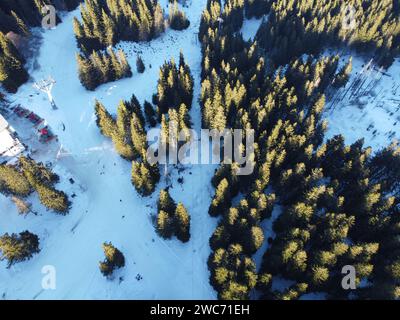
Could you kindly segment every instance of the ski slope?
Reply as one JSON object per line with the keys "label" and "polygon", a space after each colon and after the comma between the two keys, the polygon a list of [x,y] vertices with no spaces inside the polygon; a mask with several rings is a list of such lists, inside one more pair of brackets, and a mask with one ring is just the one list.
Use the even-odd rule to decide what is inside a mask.
{"label": "ski slope", "polygon": [[[75,57],[77,49],[72,29],[72,18],[79,15],[79,9],[65,15],[62,23],[53,30],[45,31],[35,67],[30,72],[32,80],[20,88],[17,94],[8,96],[9,100],[30,109],[46,120],[58,138],[58,142],[49,149],[39,147],[33,155],[36,160],[53,163],[53,168],[62,178],[57,187],[67,192],[73,202],[70,214],[64,217],[47,211],[39,204],[36,195],[29,198],[37,215],[19,216],[11,200],[0,195],[0,234],[28,230],[40,236],[41,252],[28,261],[16,264],[7,270],[5,261],[0,261],[0,298],[7,299],[216,299],[216,294],[209,283],[207,260],[210,253],[209,239],[218,221],[208,216],[208,206],[214,193],[210,181],[216,165],[186,166],[183,172],[172,171],[170,192],[174,200],[183,202],[191,216],[191,241],[185,245],[176,240],[165,241],[156,235],[151,218],[156,212],[156,202],[160,188],[165,187],[166,183],[163,178],[152,197],[141,198],[130,183],[130,163],[120,158],[113,150],[112,143],[101,135],[95,123],[94,100],[99,99],[113,114],[120,99],[129,99],[134,92],[141,103],[155,94],[160,65],[172,57],[177,61],[181,49],[195,77],[195,95],[191,115],[195,129],[200,129],[201,117],[198,101],[200,89],[201,54],[197,36],[201,14],[208,0],[191,0],[185,11],[192,24],[186,31],[169,30],[159,38],[147,43],[119,43],[118,47],[123,48],[134,71],[138,52],[143,57],[146,67],[145,74],[134,73],[133,77],[102,85],[94,92],[86,91],[79,82]],[[328,101],[326,114],[329,124],[328,137],[341,133],[349,144],[362,137],[375,149],[384,147],[395,137],[400,138],[399,102],[395,102],[400,92],[400,65],[398,61],[381,77],[377,72],[365,73],[368,79],[355,97],[350,98],[349,88],[368,62],[356,56],[353,61],[354,71],[348,87],[340,90],[338,98],[348,91],[348,95],[334,103],[335,97]],[[113,280],[108,280],[100,273],[98,263],[105,258],[101,246],[104,241],[110,241],[125,254],[126,266],[116,272]],[[52,93],[58,109],[53,110],[45,94],[37,92],[32,86],[34,82],[50,76],[57,80]],[[47,265],[55,266],[57,274],[56,290],[42,290],[42,268]],[[245,22],[242,32],[246,39],[253,39],[261,20],[254,19]],[[272,221],[264,221],[266,237],[272,236]],[[255,257],[259,266],[266,243]],[[167,12],[167,0],[159,0]],[[28,137],[30,132],[22,132],[21,137]],[[70,177],[76,181],[72,185],[69,181]],[[183,177],[182,185],[176,181]]]}
{"label": "ski slope", "polygon": [[[142,198],[136,192],[130,182],[130,163],[120,158],[113,150],[111,142],[101,136],[95,123],[94,110],[94,100],[99,98],[113,114],[120,99],[130,99],[133,92],[143,104],[144,99],[151,101],[151,96],[156,90],[159,68],[167,59],[175,58],[177,62],[182,49],[195,77],[195,97],[191,114],[195,128],[200,127],[200,110],[197,102],[200,86],[201,51],[195,35],[198,31],[201,13],[206,4],[207,0],[196,0],[185,10],[191,22],[190,28],[183,31],[169,30],[159,38],[149,43],[121,43],[117,45],[125,50],[133,70],[136,65],[136,54],[140,53],[145,60],[146,70],[144,74],[134,73],[133,77],[101,86],[94,92],[87,92],[79,82],[75,57],[77,49],[72,29],[73,16],[79,17],[79,8],[63,17],[63,23],[53,30],[43,32],[43,41],[37,61],[40,67],[31,71],[32,81],[21,87],[17,94],[7,97],[15,104],[19,103],[35,112],[46,120],[59,139],[60,152],[39,152],[32,156],[37,160],[53,162],[54,170],[61,176],[61,183],[57,187],[76,197],[71,199],[73,203],[70,213],[64,217],[48,212],[39,205],[36,195],[29,199],[38,215],[19,216],[12,202],[0,194],[0,234],[28,230],[39,235],[41,252],[28,261],[16,264],[7,270],[5,261],[0,262],[0,297],[7,299],[212,299],[217,297],[208,280],[207,260],[210,252],[208,241],[216,225],[216,220],[209,217],[208,208],[213,192],[210,182],[215,166],[200,166],[186,167],[183,173],[173,170],[171,195],[177,201],[183,202],[191,215],[191,241],[185,245],[177,240],[165,241],[156,235],[151,218],[156,212],[156,205],[159,189],[165,186],[165,181],[161,181],[152,197]],[[101,246],[104,241],[110,241],[125,254],[126,266],[116,272],[114,281],[108,280],[99,272],[98,262],[105,258]],[[53,111],[45,94],[36,92],[32,82],[46,78],[50,75],[56,80],[53,96],[58,109]],[[56,290],[42,290],[42,269],[44,265],[53,265],[56,269]],[[168,0],[161,0],[161,4],[166,8]],[[182,185],[175,181],[180,177],[184,179]],[[68,181],[71,176],[75,181],[74,185]],[[136,280],[138,273],[143,279]]]}

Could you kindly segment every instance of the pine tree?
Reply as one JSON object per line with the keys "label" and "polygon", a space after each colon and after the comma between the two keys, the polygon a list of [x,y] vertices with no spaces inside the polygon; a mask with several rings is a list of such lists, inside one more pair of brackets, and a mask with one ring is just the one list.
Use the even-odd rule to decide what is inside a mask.
{"label": "pine tree", "polygon": [[111,1],[85,0],[85,4],[80,6],[82,21],[82,25],[79,30],[74,28],[78,40],[78,44],[81,50],[84,46],[91,51],[102,49],[121,40],[130,41],[148,41],[155,37],[159,36],[164,30],[164,13],[159,3],[154,0],[138,0],[133,2],[128,0]]}
{"label": "pine tree", "polygon": [[128,62],[125,54],[123,50],[121,48],[119,51],[118,49],[117,55],[119,59],[121,66],[122,73],[123,77],[131,77],[132,75],[132,71],[130,66]]}
{"label": "pine tree", "polygon": [[140,124],[144,129],[145,125],[145,119],[142,110],[142,108],[136,96],[133,94],[130,101],[129,105],[132,112],[133,113],[135,114],[140,122]]}
{"label": "pine tree", "polygon": [[116,123],[112,116],[109,113],[102,103],[96,100],[95,105],[96,122],[99,128],[101,133],[105,136],[111,138],[113,137],[114,133],[117,129]]}
{"label": "pine tree", "polygon": [[19,31],[20,34],[27,37],[30,36],[30,32],[25,22],[21,19],[18,16],[14,11],[11,11],[11,14],[15,20],[16,24],[18,25]]}
{"label": "pine tree", "polygon": [[160,74],[158,82],[156,99],[154,101],[158,108],[159,121],[161,119],[161,115],[167,113],[169,109],[179,109],[182,103],[189,109],[191,109],[193,97],[193,78],[189,67],[185,61],[182,53],[181,52],[179,66],[177,66],[174,60],[165,63],[160,69]]}
{"label": "pine tree", "polygon": [[175,1],[173,5],[170,6],[169,15],[169,24],[172,29],[177,30],[183,30],[188,28],[190,24],[190,22],[187,18],[184,12],[180,10],[179,9],[177,1]]}
{"label": "pine tree", "polygon": [[139,73],[144,73],[145,69],[145,66],[142,58],[139,54],[137,57],[136,64],[138,74]]}
{"label": "pine tree", "polygon": [[190,217],[186,209],[182,203],[178,203],[178,204],[175,211],[176,227],[176,235],[179,240],[183,242],[188,242],[190,238]]}
{"label": "pine tree", "polygon": [[169,190],[163,189],[160,191],[159,198],[157,203],[157,207],[160,212],[162,210],[170,214],[173,214],[175,210],[176,206],[176,204],[170,195],[168,191]]}
{"label": "pine tree", "polygon": [[165,239],[169,239],[173,236],[174,232],[173,218],[172,218],[170,214],[162,210],[161,209],[158,213],[157,220],[157,232],[161,237]]}
{"label": "pine tree", "polygon": [[176,204],[166,189],[162,189],[160,192],[159,197],[157,204],[158,213],[157,218],[157,222],[156,229],[158,234],[162,237],[166,239],[170,239],[175,235],[179,240],[185,243],[189,241],[190,237],[190,217],[186,209],[182,203]]}
{"label": "pine tree", "polygon": [[216,190],[215,195],[211,203],[209,210],[209,214],[214,217],[222,214],[227,210],[229,206],[231,201],[231,197],[229,185],[227,179],[223,179],[219,184]]}
{"label": "pine tree", "polygon": [[36,184],[34,187],[38,193],[40,201],[43,205],[52,210],[56,212],[64,215],[68,212],[70,205],[67,195],[63,192],[50,187],[43,184]]}
{"label": "pine tree", "polygon": [[155,127],[157,123],[156,113],[151,103],[147,101],[145,101],[144,104],[144,110],[147,123],[152,127]]}
{"label": "pine tree", "polygon": [[132,146],[131,142],[127,141],[126,137],[119,132],[120,131],[115,131],[112,137],[112,140],[114,144],[114,147],[117,153],[123,158],[127,160],[132,160],[137,157],[135,151]]}
{"label": "pine tree", "polygon": [[139,118],[135,113],[132,113],[131,122],[131,138],[134,150],[136,157],[138,157],[147,151],[148,147],[147,143],[147,139],[145,131]]}
{"label": "pine tree", "polygon": [[29,195],[32,191],[31,187],[29,183],[22,173],[19,172],[15,167],[7,165],[0,165],[0,192],[6,194],[10,193],[15,196],[25,197]]}
{"label": "pine tree", "polygon": [[337,88],[343,87],[346,86],[346,85],[349,80],[352,70],[352,58],[351,56],[348,62],[340,71],[337,75],[334,81],[333,85]]}
{"label": "pine tree", "polygon": [[160,179],[160,175],[159,170],[157,165],[148,163],[146,159],[143,159],[143,161],[133,161],[132,164],[131,180],[136,190],[140,195],[145,196],[149,196],[154,192],[156,185]]}
{"label": "pine tree", "polygon": [[116,28],[113,19],[108,15],[104,9],[102,11],[102,22],[104,30],[104,44],[107,46],[111,46],[115,45]]}
{"label": "pine tree", "polygon": [[125,266],[125,258],[121,251],[114,247],[111,242],[107,243],[103,243],[103,249],[105,256],[105,260],[99,263],[100,270],[103,275],[107,277],[111,276],[115,269],[117,269],[121,268]]}
{"label": "pine tree", "polygon": [[6,259],[8,262],[8,268],[12,266],[14,263],[19,262],[30,259],[34,254],[40,252],[39,245],[39,240],[38,236],[27,231],[23,231],[19,235],[15,234],[10,235],[7,233],[0,237],[0,249],[1,253],[0,260]]}
{"label": "pine tree", "polygon": [[131,129],[131,119],[132,113],[128,106],[127,102],[121,101],[118,106],[117,111],[117,115],[116,126],[117,130],[115,130],[112,136],[113,143],[116,150],[118,154],[125,159],[132,160],[138,156],[135,152],[134,147],[132,144]]}
{"label": "pine tree", "polygon": [[77,60],[79,77],[80,81],[85,88],[93,91],[101,84],[132,76],[131,68],[127,60],[125,53],[120,49],[116,54],[112,48],[108,48],[105,53],[94,51],[87,57],[81,54],[77,54],[76,58]]}
{"label": "pine tree", "polygon": [[29,76],[24,67],[24,60],[19,54],[14,46],[8,38],[0,31],[0,81],[5,89],[9,92],[14,93],[18,90],[18,87],[27,81]]}
{"label": "pine tree", "polygon": [[[38,163],[29,157],[21,156],[19,159],[19,164],[21,168],[23,173],[27,179],[33,186],[37,182],[48,185],[48,186],[52,186],[59,181],[59,176],[53,172],[42,163]],[[27,175],[29,172],[34,179],[34,180],[29,179]]]}
{"label": "pine tree", "polygon": [[162,33],[165,31],[164,13],[162,8],[160,4],[156,4],[156,7],[154,13],[154,33],[155,37],[157,37]]}

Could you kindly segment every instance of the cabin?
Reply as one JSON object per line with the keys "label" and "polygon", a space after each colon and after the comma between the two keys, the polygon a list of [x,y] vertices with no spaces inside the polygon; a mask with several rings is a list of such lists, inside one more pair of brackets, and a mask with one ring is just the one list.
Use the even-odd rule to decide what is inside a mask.
{"label": "cabin", "polygon": [[0,163],[5,163],[12,162],[17,159],[18,156],[25,151],[25,147],[19,140],[15,131],[9,124],[4,117],[0,113]]}

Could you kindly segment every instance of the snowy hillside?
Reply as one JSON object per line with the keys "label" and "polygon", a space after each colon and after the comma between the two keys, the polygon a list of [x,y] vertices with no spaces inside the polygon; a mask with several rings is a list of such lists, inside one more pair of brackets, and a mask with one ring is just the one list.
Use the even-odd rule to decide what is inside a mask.
{"label": "snowy hillside", "polygon": [[[0,195],[0,233],[19,232],[28,229],[40,236],[42,252],[30,260],[16,265],[7,270],[5,261],[0,263],[0,295],[7,299],[72,299],[76,298],[93,299],[107,298],[134,299],[214,299],[216,295],[209,284],[207,262],[209,251],[208,242],[216,223],[207,212],[212,193],[210,182],[215,166],[194,166],[179,174],[175,171],[173,178],[183,177],[183,184],[173,183],[174,187],[170,191],[175,200],[183,202],[192,215],[192,236],[189,244],[183,244],[176,240],[165,241],[156,235],[150,216],[156,213],[155,206],[157,191],[150,198],[141,198],[135,191],[130,182],[130,164],[122,159],[113,151],[112,144],[101,136],[94,120],[94,98],[102,101],[113,114],[120,99],[129,99],[133,92],[140,101],[149,100],[155,91],[160,67],[166,59],[174,58],[178,60],[180,49],[184,53],[195,77],[195,92],[198,96],[201,54],[196,35],[198,31],[201,13],[206,4],[205,0],[194,1],[186,11],[192,25],[185,31],[169,30],[159,38],[147,44],[127,43],[120,44],[127,54],[131,65],[135,65],[136,53],[142,53],[147,69],[144,74],[136,74],[131,78],[101,86],[94,92],[87,92],[79,82],[75,57],[77,50],[72,28],[72,18],[79,15],[79,9],[65,16],[62,23],[55,29],[44,33],[38,61],[40,68],[30,73],[34,81],[40,80],[50,75],[57,81],[52,94],[59,110],[53,110],[44,94],[38,94],[30,82],[20,88],[17,94],[9,98],[13,103],[28,107],[46,120],[59,139],[59,145],[52,154],[38,152],[33,158],[52,162],[63,183],[59,186],[70,195],[76,193],[70,213],[64,217],[45,211],[35,199],[38,215],[19,216],[12,202]],[[98,262],[104,259],[101,246],[104,241],[110,241],[124,252],[127,262],[126,267],[115,275],[116,281],[107,281],[98,270]],[[46,291],[41,290],[42,275],[41,270],[44,265],[55,265],[57,272],[57,289]],[[200,113],[196,98],[191,115],[197,129],[200,125]],[[72,176],[77,181],[72,186],[67,180]],[[157,190],[166,185],[161,181]],[[139,281],[135,278],[139,274],[143,279]],[[166,9],[167,0],[161,2]]]}
{"label": "snowy hillside", "polygon": [[[146,67],[145,74],[134,73],[133,77],[102,85],[93,92],[86,91],[78,80],[76,57],[77,48],[72,26],[72,18],[81,16],[78,9],[64,16],[63,22],[54,29],[43,33],[43,40],[35,67],[30,70],[31,80],[20,88],[17,94],[7,96],[13,105],[25,106],[46,120],[58,138],[48,149],[29,143],[30,127],[19,124],[15,116],[8,119],[28,145],[37,151],[31,155],[34,159],[52,164],[54,171],[61,176],[60,189],[65,190],[72,200],[72,208],[67,216],[60,216],[44,209],[35,195],[30,197],[37,215],[20,216],[10,199],[0,194],[0,234],[30,230],[40,237],[41,252],[28,261],[16,264],[8,269],[5,261],[0,261],[0,298],[7,299],[216,299],[216,294],[210,284],[207,262],[210,253],[209,240],[218,222],[207,214],[214,191],[210,183],[216,165],[194,165],[181,171],[173,170],[171,192],[173,198],[187,207],[191,217],[191,241],[185,244],[175,240],[165,241],[156,234],[151,218],[156,212],[156,200],[160,189],[167,185],[163,177],[152,197],[144,198],[138,195],[130,181],[131,165],[117,155],[111,143],[101,135],[95,122],[94,101],[98,98],[113,114],[120,99],[129,99],[134,93],[142,104],[145,99],[150,100],[156,89],[160,66],[168,59],[173,58],[177,61],[181,49],[195,77],[195,96],[191,113],[195,129],[200,129],[201,121],[198,99],[200,92],[201,52],[197,37],[201,14],[208,0],[192,0],[184,10],[192,24],[184,31],[169,30],[159,38],[147,43],[120,43],[116,46],[124,50],[132,67],[136,64],[137,53],[143,57]],[[400,138],[400,61],[396,61],[390,69],[385,72],[363,68],[369,62],[354,56],[352,77],[348,84],[328,101],[325,115],[329,123],[328,138],[340,133],[346,137],[346,144],[363,137],[374,150],[387,146],[394,138]],[[98,263],[104,258],[101,244],[109,240],[125,254],[126,266],[115,273],[115,281],[108,281],[99,271]],[[44,93],[39,93],[32,86],[34,82],[51,76],[56,80],[52,94],[58,109],[53,109]],[[57,289],[53,290],[42,290],[42,268],[47,265],[55,266],[57,273]],[[245,21],[242,33],[247,40],[253,38],[260,24],[260,20]],[[266,242],[256,256],[258,264],[267,246]],[[266,229],[272,232],[272,220],[263,222]],[[168,0],[159,0],[166,11]],[[177,181],[183,177],[183,184]]]}

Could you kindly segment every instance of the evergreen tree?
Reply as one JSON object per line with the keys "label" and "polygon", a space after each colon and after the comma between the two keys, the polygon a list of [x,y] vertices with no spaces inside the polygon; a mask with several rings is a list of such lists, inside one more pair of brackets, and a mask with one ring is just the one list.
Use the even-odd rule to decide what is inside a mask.
{"label": "evergreen tree", "polygon": [[94,51],[87,57],[81,54],[77,54],[76,58],[77,60],[79,77],[80,81],[85,88],[92,91],[96,89],[101,84],[132,76],[131,68],[126,58],[125,53],[120,49],[116,54],[112,49],[108,48],[104,54]]}
{"label": "evergreen tree", "polygon": [[125,266],[125,258],[121,251],[114,247],[111,242],[109,243],[104,243],[103,245],[103,249],[105,256],[105,260],[99,263],[100,270],[103,275],[107,277],[111,276],[115,269],[117,269],[121,268]]}
{"label": "evergreen tree", "polygon": [[126,102],[122,101],[118,104],[117,112],[117,116],[116,125],[117,129],[112,136],[112,139],[114,143],[114,146],[118,154],[125,159],[132,160],[138,156],[135,152],[134,147],[132,144],[131,129],[131,121],[132,113],[128,106]]}
{"label": "evergreen tree", "polygon": [[189,67],[186,63],[182,53],[181,52],[180,57],[179,65],[177,66],[174,60],[164,63],[160,70],[160,76],[158,82],[156,99],[155,98],[158,109],[159,120],[161,119],[161,115],[167,113],[169,109],[179,109],[182,103],[189,109],[191,109],[193,97],[193,78]]}
{"label": "evergreen tree", "polygon": [[137,0],[133,1],[127,0],[110,0],[106,1],[98,0],[85,0],[84,5],[80,6],[82,21],[74,20],[74,31],[80,50],[84,49],[90,52],[94,50],[105,49],[106,47],[115,45],[118,41],[149,41],[155,37],[159,36],[164,30],[164,13],[159,3],[155,0]]}
{"label": "evergreen tree", "polygon": [[157,123],[157,119],[155,110],[151,103],[147,101],[145,101],[144,104],[144,110],[147,123],[152,127],[155,127]]}
{"label": "evergreen tree", "polygon": [[9,39],[0,31],[0,82],[3,86],[8,92],[15,93],[18,89],[18,87],[27,81],[29,76],[24,67],[25,60],[20,56],[17,50]]}
{"label": "evergreen tree", "polygon": [[101,133],[105,136],[111,138],[113,137],[114,133],[117,129],[116,127],[116,123],[112,116],[109,113],[102,103],[96,100],[95,104],[95,108],[96,120],[97,124],[100,129]]}
{"label": "evergreen tree", "polygon": [[209,214],[214,217],[224,213],[229,207],[231,201],[231,197],[229,185],[227,179],[223,179],[219,184],[216,190],[215,195],[210,206],[209,210]]}
{"label": "evergreen tree", "polygon": [[137,192],[143,196],[149,196],[154,192],[156,185],[160,179],[160,175],[158,167],[156,164],[152,165],[148,163],[146,159],[143,159],[143,161],[133,161],[132,164],[131,180]]}
{"label": "evergreen tree", "polygon": [[169,14],[169,24],[172,29],[177,30],[183,30],[188,28],[190,24],[190,22],[183,11],[179,10],[178,3],[176,0],[170,7]]}
{"label": "evergreen tree", "polygon": [[190,217],[186,209],[182,203],[178,203],[178,206],[170,195],[167,189],[161,189],[159,197],[157,204],[158,212],[156,229],[158,234],[165,239],[169,239],[175,235],[179,240],[185,243],[189,241],[190,237]]}
{"label": "evergreen tree", "polygon": [[0,165],[0,192],[6,194],[10,193],[15,196],[25,197],[29,195],[32,191],[31,187],[29,183],[23,174],[18,171],[15,167],[7,165]]}
{"label": "evergreen tree", "polygon": [[132,114],[131,123],[131,138],[134,150],[134,151],[138,157],[139,156],[147,151],[148,147],[146,134],[141,121],[138,116],[134,113]]}
{"label": "evergreen tree", "polygon": [[47,208],[63,215],[67,214],[70,207],[70,202],[67,195],[62,191],[57,190],[53,185],[59,181],[59,177],[41,163],[37,163],[33,160],[22,156],[19,160],[23,174],[32,187],[38,194],[40,202]]}
{"label": "evergreen tree", "polygon": [[34,187],[38,193],[40,201],[43,205],[52,210],[56,212],[64,215],[68,212],[70,205],[67,195],[62,191],[60,191],[46,185],[37,183]]}
{"label": "evergreen tree", "polygon": [[138,55],[137,57],[136,64],[137,69],[138,73],[144,73],[145,69],[145,67],[142,57]]}
{"label": "evergreen tree", "polygon": [[1,253],[0,260],[6,259],[8,262],[8,268],[12,266],[14,263],[19,262],[30,259],[34,254],[40,252],[39,245],[39,240],[38,236],[27,231],[22,232],[18,234],[20,235],[14,234],[10,235],[7,233],[0,237],[0,249]]}
{"label": "evergreen tree", "polygon": [[179,240],[183,242],[188,242],[190,238],[190,217],[186,209],[182,203],[178,203],[178,204],[175,211],[176,229],[176,235]]}
{"label": "evergreen tree", "polygon": [[334,84],[334,86],[338,88],[346,86],[346,85],[349,80],[352,70],[352,57],[351,57],[346,65],[341,69],[339,73],[336,77],[333,84]]}

